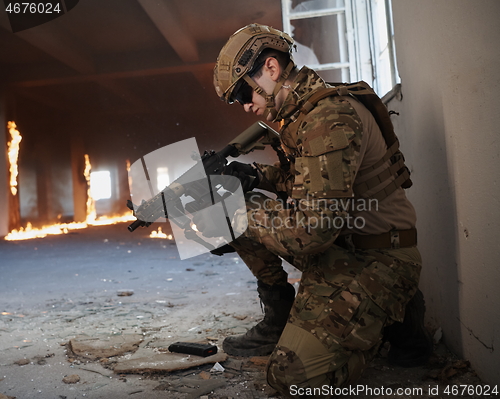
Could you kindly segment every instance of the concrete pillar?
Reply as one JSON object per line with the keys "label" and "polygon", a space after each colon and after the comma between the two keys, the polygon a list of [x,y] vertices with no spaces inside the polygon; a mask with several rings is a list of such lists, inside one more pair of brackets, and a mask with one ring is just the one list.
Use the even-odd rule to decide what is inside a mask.
{"label": "concrete pillar", "polygon": [[51,196],[51,178],[50,173],[51,161],[51,157],[47,149],[41,148],[38,154],[36,164],[36,181],[38,217],[38,222],[43,225],[50,222],[51,210],[49,199]]}
{"label": "concrete pillar", "polygon": [[83,140],[79,135],[72,135],[71,144],[71,164],[72,172],[73,192],[74,214],[74,222],[85,222],[87,211],[86,207],[87,197],[87,182],[84,176],[85,163],[84,158],[85,152]]}
{"label": "concrete pillar", "polygon": [[[7,123],[5,99],[5,90],[0,85],[0,141],[2,148],[0,151],[0,204],[8,204],[9,192],[8,181],[9,169],[8,171],[7,148]],[[0,238],[8,234],[8,219],[9,211],[8,206],[0,206]]]}
{"label": "concrete pillar", "polygon": [[127,211],[126,203],[129,198],[130,200],[130,192],[128,180],[128,173],[127,168],[126,161],[118,162],[117,168],[118,182],[118,205],[116,209],[117,213],[123,213]]}
{"label": "concrete pillar", "polygon": [[[19,185],[17,187],[18,191],[14,195],[11,191],[10,186],[10,165],[8,157],[8,144],[11,140],[10,134],[7,128],[8,121],[12,119],[9,116],[6,91],[0,87],[0,141],[4,146],[0,156],[0,181],[0,194],[1,204],[6,204],[6,206],[2,206],[0,222],[0,236],[5,236],[10,230],[21,228],[20,216]],[[19,183],[19,175],[17,178]],[[2,212],[6,212],[5,216]]]}

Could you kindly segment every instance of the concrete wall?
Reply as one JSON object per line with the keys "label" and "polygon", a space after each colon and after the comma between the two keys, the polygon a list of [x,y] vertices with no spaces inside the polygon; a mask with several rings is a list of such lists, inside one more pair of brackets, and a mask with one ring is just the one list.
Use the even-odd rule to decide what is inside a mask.
{"label": "concrete wall", "polygon": [[485,382],[494,383],[500,382],[500,243],[500,186],[499,182],[500,132],[500,1],[496,0],[393,0],[396,47],[403,98],[396,108],[400,113],[395,122],[408,163],[413,172],[414,187],[409,190],[409,195],[418,212],[419,244],[425,264],[420,285],[427,301],[428,321],[443,328],[445,341],[451,349],[468,360]]}

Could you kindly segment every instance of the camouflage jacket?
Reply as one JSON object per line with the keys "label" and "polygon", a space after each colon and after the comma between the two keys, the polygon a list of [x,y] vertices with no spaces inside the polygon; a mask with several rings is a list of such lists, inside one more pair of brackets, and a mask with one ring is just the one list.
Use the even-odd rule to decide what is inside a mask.
{"label": "camouflage jacket", "polygon": [[267,181],[275,185],[279,191],[286,191],[293,199],[320,198],[343,198],[352,196],[352,185],[356,169],[362,132],[362,124],[349,102],[338,97],[329,97],[321,101],[303,118],[298,120],[301,106],[310,96],[315,89],[329,86],[312,70],[304,66],[293,83],[289,94],[278,113],[278,118],[282,123],[281,135],[283,148],[292,162],[290,173],[286,173],[276,166],[260,165]]}
{"label": "camouflage jacket", "polygon": [[325,82],[311,69],[304,67],[299,72],[291,87],[290,91],[278,114],[283,124],[281,131],[283,149],[292,161],[290,172],[285,172],[276,166],[259,165],[267,185],[274,185],[278,191],[286,191],[295,201],[294,206],[289,209],[284,208],[282,204],[254,196],[252,201],[247,201],[248,231],[245,233],[284,255],[295,255],[322,251],[333,243],[343,227],[342,219],[347,217],[347,211],[338,206],[338,200],[352,197],[352,187],[359,155],[360,142],[363,131],[361,121],[349,102],[338,97],[328,97],[322,100],[304,117],[297,120],[301,104],[310,96],[314,89],[326,86]]}

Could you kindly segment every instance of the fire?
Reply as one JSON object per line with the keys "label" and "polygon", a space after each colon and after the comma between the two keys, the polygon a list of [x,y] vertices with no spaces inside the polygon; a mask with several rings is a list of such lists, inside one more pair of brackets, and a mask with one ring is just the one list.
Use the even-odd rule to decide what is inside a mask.
{"label": "fire", "polygon": [[129,174],[131,166],[130,161],[128,158],[126,161],[126,167],[128,178],[129,189],[131,190],[132,184],[133,183],[132,178],[130,172]]}
{"label": "fire", "polygon": [[10,186],[12,195],[16,196],[17,192],[17,188],[18,164],[17,164],[19,152],[19,148],[22,137],[20,133],[17,129],[15,122],[9,120],[7,127],[11,136],[11,140],[8,144],[8,155],[10,166]]}
{"label": "fire", "polygon": [[43,238],[48,235],[65,234],[70,230],[77,229],[81,229],[87,227],[86,223],[76,223],[58,224],[47,226],[40,228],[33,228],[31,223],[28,222],[26,228],[20,228],[19,230],[13,229],[6,237],[5,235],[5,240],[13,241],[14,240],[24,240],[36,238]]}
{"label": "fire", "polygon": [[14,229],[5,237],[5,240],[24,240],[38,238],[43,238],[49,235],[67,234],[70,230],[81,229],[91,226],[96,226],[109,225],[124,222],[130,222],[136,220],[131,211],[123,215],[115,216],[104,216],[97,218],[94,198],[92,198],[90,188],[90,178],[91,166],[89,156],[85,153],[85,164],[84,175],[87,181],[87,213],[85,222],[62,223],[46,226],[39,228],[33,228],[31,223],[27,223],[26,228]]}
{"label": "fire", "polygon": [[95,220],[78,223],[79,222],[57,224],[46,226],[39,228],[33,228],[31,223],[27,223],[27,228],[13,229],[4,239],[9,241],[20,240],[24,240],[38,238],[43,238],[49,235],[54,235],[67,234],[70,230],[83,229],[92,226],[99,226],[116,224],[122,222],[129,222],[137,220],[131,213],[119,216],[100,217]]}
{"label": "fire", "polygon": [[84,175],[87,182],[87,203],[86,201],[87,209],[87,214],[86,219],[87,223],[91,223],[96,220],[96,216],[95,201],[91,194],[90,183],[90,179],[91,167],[90,160],[88,154],[84,155],[85,160],[85,164]]}
{"label": "fire", "polygon": [[163,233],[161,227],[158,227],[158,231],[154,231],[154,230],[150,233],[150,237],[153,238],[159,238],[171,240],[173,239],[173,236],[171,234],[167,235],[168,234]]}

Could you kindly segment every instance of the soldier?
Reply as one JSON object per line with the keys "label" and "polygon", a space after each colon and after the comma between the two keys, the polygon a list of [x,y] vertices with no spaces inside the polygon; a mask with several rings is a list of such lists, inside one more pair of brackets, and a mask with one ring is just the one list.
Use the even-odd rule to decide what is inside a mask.
{"label": "soldier", "polygon": [[[264,305],[265,319],[243,335],[225,338],[223,348],[228,354],[244,356],[271,354],[267,368],[268,383],[286,396],[299,396],[313,392],[319,397],[330,397],[330,393],[317,390],[324,386],[343,387],[356,381],[385,338],[390,341],[389,361],[402,366],[422,365],[432,353],[432,342],[423,324],[424,304],[418,285],[422,261],[416,245],[415,212],[401,185],[408,185],[408,174],[396,145],[389,145],[372,113],[344,86],[325,91],[329,86],[310,68],[297,69],[292,58],[293,41],[287,34],[267,26],[252,23],[234,33],[220,52],[214,71],[214,84],[218,96],[227,103],[239,102],[246,112],[253,112],[268,121],[281,123],[281,142],[289,162],[273,165],[230,163],[224,173],[240,177],[245,194],[247,210],[236,212],[233,220],[237,224],[244,217],[249,227],[232,245],[257,278],[259,295]],[[281,264],[281,259],[286,260],[303,272],[297,297]],[[286,192],[291,199],[287,203],[253,191],[255,187],[274,192]],[[195,222],[202,232],[210,216],[201,214]]]}

